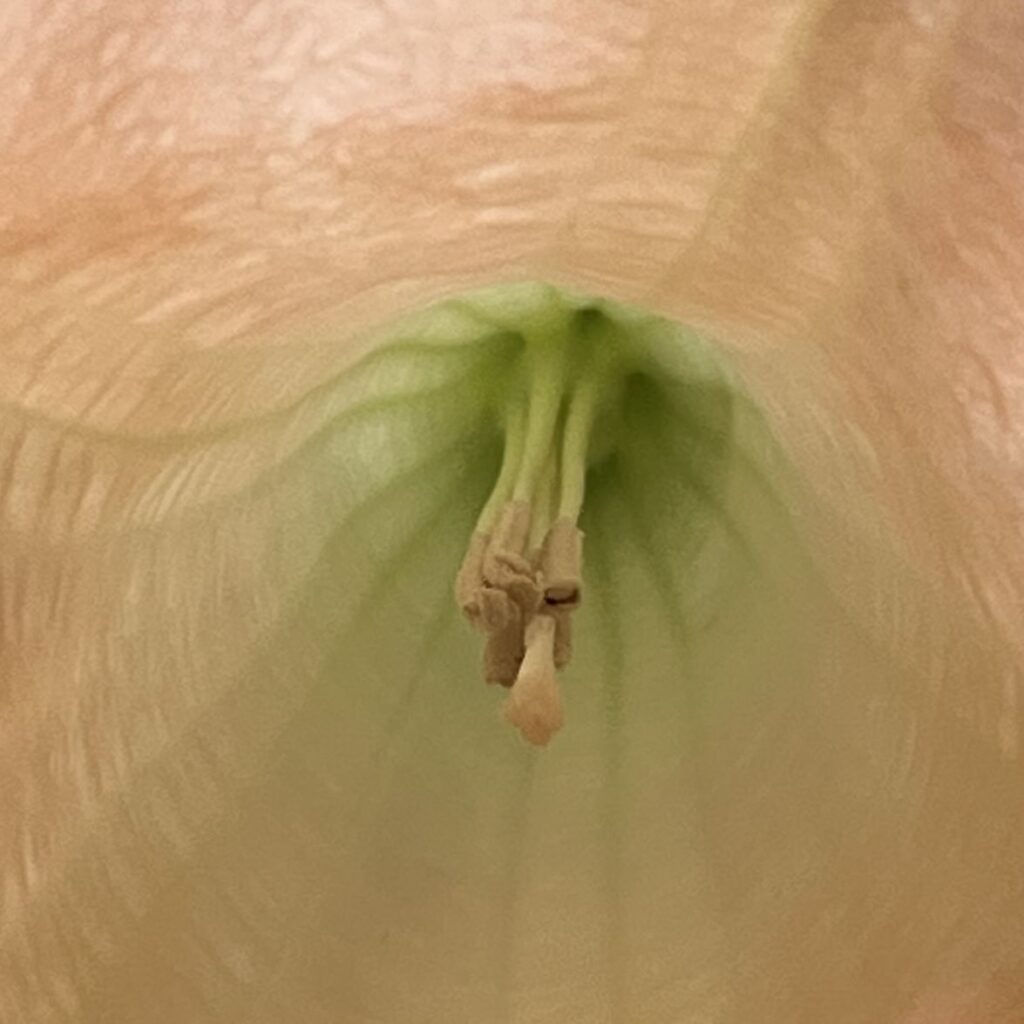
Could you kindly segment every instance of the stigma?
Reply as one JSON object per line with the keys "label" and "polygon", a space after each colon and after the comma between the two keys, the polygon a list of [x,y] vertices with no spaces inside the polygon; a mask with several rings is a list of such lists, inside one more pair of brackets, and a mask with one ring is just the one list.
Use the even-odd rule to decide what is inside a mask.
{"label": "stigma", "polygon": [[572,616],[583,600],[583,533],[577,525],[583,505],[591,435],[613,389],[615,350],[612,321],[593,309],[545,319],[523,329],[523,378],[512,380],[499,413],[505,442],[502,463],[491,495],[481,513],[455,581],[455,600],[466,618],[482,636],[482,674],[485,682],[510,689],[502,714],[530,744],[545,747],[565,722],[558,675],[572,657]]}

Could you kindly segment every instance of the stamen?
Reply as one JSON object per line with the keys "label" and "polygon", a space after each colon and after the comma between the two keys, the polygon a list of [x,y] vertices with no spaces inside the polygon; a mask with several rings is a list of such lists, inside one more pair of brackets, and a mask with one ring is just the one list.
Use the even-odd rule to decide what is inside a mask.
{"label": "stamen", "polygon": [[597,337],[592,339],[586,365],[572,397],[564,428],[561,463],[561,482],[562,490],[559,511],[560,518],[568,519],[574,524],[578,521],[583,502],[588,448],[594,421],[607,392],[607,387],[614,361],[614,348],[608,335],[607,321],[602,318],[598,322]]}
{"label": "stamen", "polygon": [[[582,602],[582,533],[576,525],[583,501],[590,433],[607,391],[613,349],[606,319],[599,315],[571,320],[588,342],[582,353],[566,327],[547,322],[525,337],[529,380],[525,401],[513,391],[506,419],[506,446],[497,483],[480,517],[455,584],[457,602],[469,620],[486,635],[482,669],[486,682],[512,688],[503,713],[533,745],[546,745],[565,719],[555,671],[568,665],[572,651],[571,614]],[[573,376],[567,371],[570,354],[580,372]]]}
{"label": "stamen", "polygon": [[532,504],[537,491],[540,478],[555,440],[555,429],[564,394],[568,343],[565,337],[532,339],[527,349],[531,373],[529,406],[527,414],[525,445],[513,494],[516,500]]}
{"label": "stamen", "polygon": [[487,633],[503,626],[509,617],[506,595],[489,587],[485,580],[485,565],[494,527],[512,492],[522,459],[526,419],[524,409],[519,405],[514,405],[508,410],[505,421],[505,445],[500,472],[491,495],[481,512],[462,564],[456,578],[455,591],[456,603],[472,624]]}
{"label": "stamen", "polygon": [[526,417],[524,403],[512,401],[506,412],[504,448],[501,468],[493,490],[479,517],[476,528],[476,532],[490,534],[501,511],[512,496],[514,485],[520,470],[525,440]]}
{"label": "stamen", "polygon": [[572,608],[549,605],[546,610],[546,614],[550,615],[555,623],[555,633],[553,659],[556,669],[563,669],[570,663],[572,654]]}
{"label": "stamen", "polygon": [[546,603],[559,605],[566,608],[576,608],[581,602],[581,570],[583,533],[576,527],[575,522],[565,517],[561,517],[554,522],[546,537],[542,548],[541,571],[544,583],[544,595]]}
{"label": "stamen", "polygon": [[527,741],[534,745],[545,746],[564,723],[564,713],[554,663],[555,623],[551,616],[541,612],[532,619],[526,629],[526,653],[510,694],[504,705],[504,717],[512,724],[516,726]]}
{"label": "stamen", "polygon": [[541,599],[541,591],[534,568],[529,561],[527,547],[530,530],[531,511],[529,505],[520,501],[512,501],[506,505],[500,516],[484,560],[482,569],[484,585],[504,591],[509,597],[527,613],[532,614]]}
{"label": "stamen", "polygon": [[510,687],[514,684],[524,658],[525,650],[522,612],[516,605],[509,604],[509,617],[503,625],[489,633],[484,649],[483,668],[485,682]]}
{"label": "stamen", "polygon": [[489,634],[506,627],[514,619],[516,606],[514,602],[505,591],[485,585],[480,588],[478,601],[480,610],[478,625],[484,632]]}
{"label": "stamen", "polygon": [[464,559],[456,577],[455,588],[456,603],[470,622],[479,627],[482,613],[483,564],[485,555],[490,542],[490,535],[478,531],[473,533]]}
{"label": "stamen", "polygon": [[557,515],[559,492],[557,451],[553,445],[545,463],[537,493],[534,499],[529,542],[529,558],[535,569],[539,571],[541,562],[545,537]]}

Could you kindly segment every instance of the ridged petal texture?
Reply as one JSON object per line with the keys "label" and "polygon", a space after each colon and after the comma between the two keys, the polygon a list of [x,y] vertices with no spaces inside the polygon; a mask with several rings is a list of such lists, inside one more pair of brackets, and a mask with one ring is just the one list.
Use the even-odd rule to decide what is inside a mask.
{"label": "ridged petal texture", "polygon": [[[1012,2],[626,3],[184,3],[39,0],[0,6],[0,365],[0,1023],[33,1024],[1017,1024],[1024,1019],[1024,807],[1020,744],[1024,587],[1022,414],[1022,10]],[[523,316],[554,287],[566,304],[606,298],[651,358],[625,392],[621,424],[592,470],[584,513],[586,594],[563,687],[567,726],[545,751],[529,749],[501,719],[497,692],[479,682],[479,642],[455,610],[451,583],[502,456],[493,413]]]}

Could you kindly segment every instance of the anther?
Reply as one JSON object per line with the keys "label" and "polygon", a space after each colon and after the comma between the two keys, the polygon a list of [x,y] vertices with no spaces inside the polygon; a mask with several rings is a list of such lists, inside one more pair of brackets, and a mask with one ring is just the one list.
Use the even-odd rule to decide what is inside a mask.
{"label": "anther", "polygon": [[557,669],[563,669],[570,663],[572,656],[572,608],[563,606],[548,605],[545,612],[555,621],[555,634],[553,654],[554,664]]}
{"label": "anther", "polygon": [[502,592],[523,611],[525,622],[539,605],[542,595],[535,568],[531,563],[526,549],[530,530],[531,510],[527,502],[511,501],[503,508],[482,564],[483,585]]}
{"label": "anther", "polygon": [[526,554],[526,546],[530,528],[531,512],[529,504],[522,501],[511,501],[505,505],[501,512],[488,549],[483,561],[483,577],[488,584],[504,589],[533,579],[533,570]]}
{"label": "anther", "polygon": [[546,537],[541,551],[540,570],[543,581],[545,601],[549,604],[570,608],[578,607],[581,600],[581,571],[583,534],[569,517],[561,517],[553,523]]}
{"label": "anther", "polygon": [[509,617],[504,624],[488,633],[483,656],[483,670],[484,678],[487,683],[511,687],[515,682],[525,655],[524,633],[522,612],[515,604],[509,604]]}
{"label": "anther", "polygon": [[472,536],[464,559],[456,577],[455,586],[456,603],[468,620],[480,628],[483,611],[481,596],[483,585],[483,565],[486,552],[491,539],[488,534],[477,531]]}

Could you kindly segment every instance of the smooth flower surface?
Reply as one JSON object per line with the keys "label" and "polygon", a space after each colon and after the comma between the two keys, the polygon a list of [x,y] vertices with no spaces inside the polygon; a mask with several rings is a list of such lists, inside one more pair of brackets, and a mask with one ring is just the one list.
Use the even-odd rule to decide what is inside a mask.
{"label": "smooth flower surface", "polygon": [[[0,16],[0,759],[0,1018],[5,1024],[495,1022],[782,1024],[1012,1024],[1024,1018],[1024,811],[1021,764],[1024,247],[1024,10],[1014,0],[686,4],[679,2],[159,2],[24,0]],[[634,306],[685,326],[664,349],[682,362],[648,378],[621,423],[619,456],[593,468],[584,507],[587,589],[563,686],[566,728],[541,752],[520,743],[479,677],[479,648],[452,601],[452,581],[502,458],[487,399],[500,384],[504,341],[535,301],[534,282]]]}

